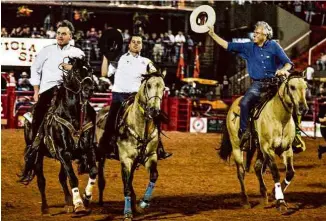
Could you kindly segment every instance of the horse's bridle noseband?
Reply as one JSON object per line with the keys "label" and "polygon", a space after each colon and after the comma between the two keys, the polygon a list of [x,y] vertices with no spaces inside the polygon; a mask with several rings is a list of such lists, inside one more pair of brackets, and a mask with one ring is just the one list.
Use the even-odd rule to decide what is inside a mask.
{"label": "horse's bridle noseband", "polygon": [[[68,87],[65,83],[66,82],[63,82],[63,86],[68,90],[75,94],[79,94],[81,92],[82,88],[82,86],[83,82],[87,80],[87,79],[91,80],[92,84],[93,87],[94,85],[94,81],[92,77],[88,76],[84,78],[81,80],[80,80],[76,77],[74,73],[75,73],[74,71],[77,60],[76,59],[72,65],[72,69],[69,71],[67,71],[61,68],[61,67],[59,64],[59,68],[65,75],[69,74],[70,71],[72,75],[71,78],[75,78],[76,82],[77,80],[78,86],[78,90],[76,91]],[[84,65],[83,68],[87,69],[88,70]]]}
{"label": "horse's bridle noseband", "polygon": [[[298,76],[294,75],[296,76],[289,76],[289,77],[285,79],[285,86],[283,92],[283,97],[286,93],[285,90],[286,90],[288,95],[289,95],[291,102],[291,103],[294,107],[295,105],[294,99],[292,93],[290,93],[289,85],[289,81],[294,78],[303,78],[302,76]],[[283,106],[288,113],[292,113],[288,106],[282,98],[278,90],[278,95],[280,99]]]}
{"label": "horse's bridle noseband", "polygon": [[152,77],[162,77],[160,78],[164,79],[164,76],[160,73],[154,73],[152,74],[144,75],[144,79],[142,80],[142,84],[145,80],[143,91],[145,95],[145,102],[139,101],[138,101],[140,108],[141,106],[142,112],[146,114],[145,111],[146,110],[148,109],[148,106],[147,106],[150,100],[153,99],[158,98],[162,103],[162,98],[156,95],[149,97],[148,92],[146,88],[148,87],[146,87],[148,80]]}

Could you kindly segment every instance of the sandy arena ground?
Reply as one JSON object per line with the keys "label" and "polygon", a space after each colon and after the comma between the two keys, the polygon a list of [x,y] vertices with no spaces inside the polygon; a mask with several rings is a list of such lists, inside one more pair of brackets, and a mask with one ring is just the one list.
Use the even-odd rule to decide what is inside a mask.
{"label": "sandy arena ground", "polygon": [[[166,132],[169,139],[163,138],[166,149],[174,154],[172,158],[159,162],[159,177],[154,192],[151,207],[144,215],[135,217],[135,220],[167,220],[180,221],[189,220],[193,221],[218,220],[257,220],[262,221],[293,220],[326,220],[326,154],[322,160],[317,159],[317,145],[325,141],[306,139],[307,151],[295,156],[294,161],[296,173],[293,181],[287,190],[285,196],[289,206],[289,212],[283,215],[271,206],[265,208],[258,206],[259,196],[258,182],[254,173],[247,174],[246,179],[247,189],[253,209],[243,209],[240,205],[239,184],[236,173],[236,169],[233,163],[226,163],[217,157],[215,148],[220,144],[221,134],[195,134],[176,132]],[[16,174],[20,172],[23,164],[23,153],[24,147],[23,130],[2,130],[1,147],[2,172],[1,183],[2,197],[1,201],[2,221],[27,220],[44,220],[59,221],[77,220],[70,214],[65,214],[63,209],[64,203],[64,195],[58,180],[59,163],[51,159],[45,159],[44,168],[47,185],[46,192],[51,215],[41,215],[40,210],[41,203],[40,196],[35,179],[28,187],[16,182],[17,178]],[[83,221],[89,220],[106,221],[122,219],[124,201],[119,161],[107,161],[105,174],[107,183],[104,199],[105,203],[104,207],[98,206],[97,187],[91,206],[92,211],[90,215],[76,219]],[[144,168],[140,168],[135,174],[134,183],[137,199],[141,198],[149,181],[149,177]],[[274,185],[269,170],[264,177],[270,193]],[[79,176],[81,193],[85,186],[88,176]],[[281,174],[284,179],[284,169],[279,159]]]}

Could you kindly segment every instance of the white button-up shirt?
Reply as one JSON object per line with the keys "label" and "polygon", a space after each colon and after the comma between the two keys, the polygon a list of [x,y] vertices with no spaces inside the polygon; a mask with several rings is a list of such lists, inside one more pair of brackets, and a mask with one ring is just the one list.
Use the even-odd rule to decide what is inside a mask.
{"label": "white button-up shirt", "polygon": [[31,67],[31,75],[30,82],[33,86],[38,84],[40,87],[39,93],[46,91],[51,88],[58,85],[62,82],[62,72],[59,68],[60,63],[67,63],[68,59],[65,59],[65,62],[64,62],[64,58],[68,57],[80,57],[85,56],[83,51],[71,45],[67,45],[61,49],[57,44],[53,44],[45,47],[39,52],[36,58]]}
{"label": "white button-up shirt", "polygon": [[141,75],[146,74],[147,72],[147,65],[152,61],[148,59],[139,55],[134,56],[129,52],[123,55],[122,55],[118,62],[118,66],[116,68],[110,64],[108,71],[108,78],[114,74],[114,84],[112,90],[114,92],[127,93],[131,93],[138,92],[141,84]]}

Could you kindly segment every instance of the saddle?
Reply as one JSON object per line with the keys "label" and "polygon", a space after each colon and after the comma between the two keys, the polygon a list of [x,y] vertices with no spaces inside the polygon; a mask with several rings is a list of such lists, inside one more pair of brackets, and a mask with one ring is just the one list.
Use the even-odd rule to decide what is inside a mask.
{"label": "saddle", "polygon": [[258,134],[256,130],[254,122],[258,119],[262,111],[268,102],[274,97],[277,92],[280,85],[283,81],[283,79],[279,77],[275,77],[270,80],[267,80],[263,85],[262,92],[260,96],[259,100],[250,111],[249,115],[247,131],[248,129],[250,133],[250,138],[247,140],[242,140],[240,146],[241,150],[246,151],[254,152],[257,147],[259,147],[259,143]]}

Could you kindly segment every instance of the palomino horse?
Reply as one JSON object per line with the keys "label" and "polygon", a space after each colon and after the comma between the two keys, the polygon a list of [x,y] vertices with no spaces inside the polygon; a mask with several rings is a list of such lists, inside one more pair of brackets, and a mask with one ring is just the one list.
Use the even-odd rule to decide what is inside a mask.
{"label": "palomino horse", "polygon": [[[290,182],[294,175],[292,142],[295,136],[295,123],[292,117],[292,113],[300,115],[308,109],[305,96],[307,85],[303,78],[303,74],[293,73],[280,85],[277,92],[271,100],[266,105],[262,111],[258,119],[254,121],[255,128],[258,134],[259,147],[257,149],[258,153],[255,165],[255,172],[260,184],[260,191],[264,199],[264,203],[268,203],[267,190],[263,178],[263,173],[267,165],[270,168],[275,185],[274,192],[275,190],[276,206],[279,210],[286,209],[286,205],[283,193]],[[227,130],[223,137],[221,148],[219,153],[222,159],[227,160],[232,152],[237,168],[237,172],[241,187],[242,201],[244,207],[250,207],[249,202],[244,183],[245,171],[243,161],[243,152],[239,149],[240,142],[238,137],[240,108],[239,105],[241,98],[237,98],[228,111],[226,122]],[[282,156],[286,169],[286,177],[280,185],[280,175],[275,160],[276,155]]]}
{"label": "palomino horse", "polygon": [[[92,70],[88,63],[83,59],[75,58],[70,58],[70,62],[73,66],[71,71],[63,72],[63,82],[57,90],[55,96],[52,101],[52,105],[47,113],[34,141],[32,140],[31,127],[31,122],[26,121],[25,128],[25,136],[26,146],[24,159],[25,161],[25,166],[20,177],[19,181],[27,185],[32,181],[36,174],[38,187],[41,194],[42,202],[41,209],[43,213],[48,213],[48,206],[45,194],[45,178],[43,172],[43,160],[44,156],[56,159],[61,163],[61,169],[59,175],[59,180],[64,191],[67,210],[71,212],[73,205],[75,213],[85,213],[86,211],[84,204],[89,202],[97,174],[94,139],[96,114],[94,110],[88,102],[93,92],[94,84],[92,77]],[[89,171],[89,181],[84,194],[84,203],[79,193],[78,184],[78,179],[73,171],[72,160],[78,160],[79,164],[80,172]],[[69,179],[73,197],[70,194],[67,184],[67,176]]]}
{"label": "palomino horse", "polygon": [[[119,157],[121,164],[122,177],[124,186],[124,194],[125,198],[124,217],[125,220],[132,220],[133,214],[136,210],[136,196],[133,187],[133,176],[136,168],[141,164],[150,172],[150,181],[144,196],[139,205],[142,210],[149,207],[152,194],[155,183],[158,177],[157,164],[157,152],[159,131],[154,119],[160,114],[160,110],[163,93],[165,85],[164,82],[165,73],[163,74],[157,72],[149,74],[143,75],[142,83],[137,94],[135,96],[133,103],[125,107],[122,118],[118,126],[119,135],[117,141]],[[103,171],[105,158],[101,158],[99,164],[99,192],[100,198],[99,203],[103,204],[103,190],[105,186]],[[96,137],[99,141],[100,136]],[[105,118],[102,122],[106,122]]]}

